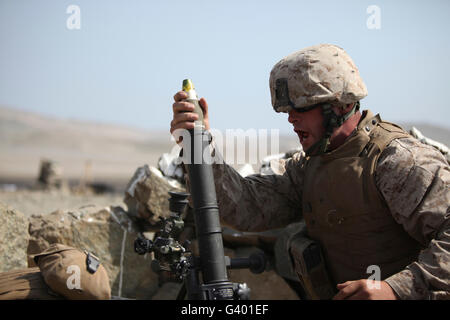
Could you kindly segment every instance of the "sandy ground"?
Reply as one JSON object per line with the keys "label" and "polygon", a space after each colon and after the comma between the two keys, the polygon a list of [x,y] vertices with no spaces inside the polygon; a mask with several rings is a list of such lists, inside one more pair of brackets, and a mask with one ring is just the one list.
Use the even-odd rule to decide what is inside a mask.
{"label": "sandy ground", "polygon": [[57,190],[49,191],[27,190],[10,191],[0,190],[0,202],[4,203],[14,208],[28,216],[35,214],[47,214],[55,211],[59,209],[64,209],[72,210],[87,206],[95,205],[104,207],[109,206],[120,206],[125,209],[127,208],[123,201],[124,195],[120,193],[94,194],[87,194],[89,193],[80,194]]}

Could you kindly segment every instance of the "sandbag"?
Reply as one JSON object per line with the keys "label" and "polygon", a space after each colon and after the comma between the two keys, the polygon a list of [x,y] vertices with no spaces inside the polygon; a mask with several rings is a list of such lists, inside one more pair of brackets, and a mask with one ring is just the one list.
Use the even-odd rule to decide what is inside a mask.
{"label": "sandbag", "polygon": [[111,298],[111,290],[108,276],[106,270],[100,263],[99,259],[94,255],[88,252],[83,252],[74,248],[60,244],[52,244],[49,248],[42,252],[33,256],[33,258],[40,270],[45,283],[55,292],[70,300],[102,300]]}

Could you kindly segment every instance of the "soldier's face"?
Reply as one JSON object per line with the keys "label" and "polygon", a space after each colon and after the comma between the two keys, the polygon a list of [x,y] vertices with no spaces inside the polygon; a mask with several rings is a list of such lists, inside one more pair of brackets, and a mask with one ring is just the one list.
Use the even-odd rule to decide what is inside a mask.
{"label": "soldier's face", "polygon": [[298,136],[304,150],[307,150],[313,145],[321,139],[325,132],[325,130],[323,127],[323,120],[322,109],[320,107],[304,112],[299,112],[295,110],[291,110],[289,113],[288,121],[293,125],[294,129]]}

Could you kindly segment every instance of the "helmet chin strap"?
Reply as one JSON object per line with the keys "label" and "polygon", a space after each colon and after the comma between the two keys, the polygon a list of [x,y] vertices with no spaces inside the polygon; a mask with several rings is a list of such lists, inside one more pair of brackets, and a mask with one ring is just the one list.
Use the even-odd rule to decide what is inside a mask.
{"label": "helmet chin strap", "polygon": [[331,104],[322,104],[322,112],[324,120],[323,125],[325,129],[325,133],[322,138],[305,151],[307,156],[315,156],[323,154],[328,151],[328,147],[330,143],[331,136],[335,128],[342,126],[344,122],[350,118],[361,107],[358,100],[353,106],[351,110],[345,114],[341,116],[337,115],[333,110]]}

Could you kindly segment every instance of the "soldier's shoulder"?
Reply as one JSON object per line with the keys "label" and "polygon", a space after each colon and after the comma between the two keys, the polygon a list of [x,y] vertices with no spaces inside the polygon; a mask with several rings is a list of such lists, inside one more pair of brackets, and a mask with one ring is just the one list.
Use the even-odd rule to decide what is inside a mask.
{"label": "soldier's shoulder", "polygon": [[447,161],[442,153],[434,147],[423,143],[417,139],[411,136],[408,137],[396,138],[389,143],[383,151],[378,161],[378,165],[391,163],[406,169],[407,167],[420,164],[425,162],[429,163],[432,162],[438,165],[447,165]]}
{"label": "soldier's shoulder", "polygon": [[438,176],[444,179],[443,175],[447,175],[448,169],[448,164],[445,158],[440,151],[433,147],[422,143],[418,140],[412,137],[395,139],[388,145],[379,157],[376,168],[375,177],[377,185],[383,192],[386,197],[397,197],[401,194],[405,194],[409,197],[414,194],[420,193],[417,199],[421,198],[435,177]]}

